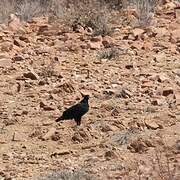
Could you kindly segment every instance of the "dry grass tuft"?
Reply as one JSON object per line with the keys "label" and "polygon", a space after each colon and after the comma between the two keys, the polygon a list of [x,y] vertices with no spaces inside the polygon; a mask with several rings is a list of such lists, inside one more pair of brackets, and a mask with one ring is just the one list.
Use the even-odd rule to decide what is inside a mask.
{"label": "dry grass tuft", "polygon": [[58,172],[54,172],[50,174],[45,177],[39,178],[36,180],[96,180],[96,178],[89,175],[85,172],[81,170],[73,172],[67,170],[67,171]]}
{"label": "dry grass tuft", "polygon": [[71,4],[70,3],[69,8],[67,8],[64,14],[64,19],[63,17],[64,22],[72,27],[79,25],[85,27],[91,27],[93,30],[93,35],[108,35],[111,33],[110,20],[112,16],[111,17],[111,13],[108,9],[105,3],[104,4],[96,0],[89,0],[85,1],[79,1],[75,3],[77,4]]}
{"label": "dry grass tuft", "polygon": [[[75,1],[69,0],[45,0],[47,1],[41,0],[2,0],[0,3],[0,23],[7,22],[8,18],[11,13],[16,14],[21,18],[19,19],[26,21],[30,21],[33,17],[42,16],[49,16],[53,20],[57,20],[65,23],[71,26],[80,25],[84,27],[90,27],[93,29],[94,35],[107,35],[111,34],[111,23],[115,17],[112,14],[113,9],[119,10],[126,9],[130,7],[134,7],[137,10],[139,26],[145,26],[149,25],[153,16],[156,5],[162,0],[117,0],[113,1],[107,0],[79,0]],[[119,17],[119,23],[121,18]]]}

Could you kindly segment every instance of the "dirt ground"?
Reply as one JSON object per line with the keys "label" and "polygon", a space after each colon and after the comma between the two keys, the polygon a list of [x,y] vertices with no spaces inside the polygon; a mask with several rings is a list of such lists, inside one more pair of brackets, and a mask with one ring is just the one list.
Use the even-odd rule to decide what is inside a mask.
{"label": "dirt ground", "polygon": [[[13,19],[9,26],[0,26],[0,129],[0,179],[79,179],[153,179],[162,180],[180,179],[180,16],[174,8],[166,8],[162,13],[154,17],[155,24],[146,29],[117,26],[112,36],[104,36],[92,37],[86,29],[81,28],[76,32],[62,26],[49,24],[46,19],[36,18],[32,23],[20,24],[17,19]],[[81,93],[90,94],[90,110],[82,119],[82,124],[79,128],[74,121],[67,121],[56,123],[55,119],[60,116],[65,109],[81,100]]]}

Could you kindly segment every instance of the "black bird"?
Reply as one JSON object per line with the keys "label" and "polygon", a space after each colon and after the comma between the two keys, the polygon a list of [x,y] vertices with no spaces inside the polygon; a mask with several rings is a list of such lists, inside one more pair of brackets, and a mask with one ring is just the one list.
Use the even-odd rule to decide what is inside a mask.
{"label": "black bird", "polygon": [[80,126],[81,122],[81,120],[82,116],[88,112],[89,108],[88,99],[89,101],[89,95],[85,95],[83,99],[77,104],[74,105],[63,112],[62,116],[57,119],[56,118],[56,122],[58,122],[62,120],[66,120],[73,119],[75,120],[78,126]]}

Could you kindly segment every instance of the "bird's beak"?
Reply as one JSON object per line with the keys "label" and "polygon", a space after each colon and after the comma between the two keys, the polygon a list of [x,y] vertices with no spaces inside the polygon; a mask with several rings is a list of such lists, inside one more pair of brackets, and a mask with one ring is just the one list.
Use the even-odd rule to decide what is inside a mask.
{"label": "bird's beak", "polygon": [[85,97],[85,93],[84,95],[81,91],[80,94],[82,95],[80,96]]}

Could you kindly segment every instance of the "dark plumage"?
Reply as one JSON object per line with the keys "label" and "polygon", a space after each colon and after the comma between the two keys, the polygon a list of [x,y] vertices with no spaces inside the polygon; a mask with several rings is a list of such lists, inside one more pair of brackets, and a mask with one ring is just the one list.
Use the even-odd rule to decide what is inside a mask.
{"label": "dark plumage", "polygon": [[83,99],[77,104],[69,108],[63,112],[62,116],[57,119],[56,118],[56,122],[58,122],[62,120],[65,120],[74,119],[79,127],[80,123],[81,125],[81,120],[82,116],[88,112],[89,108],[88,99],[89,101],[89,95],[85,95]]}

